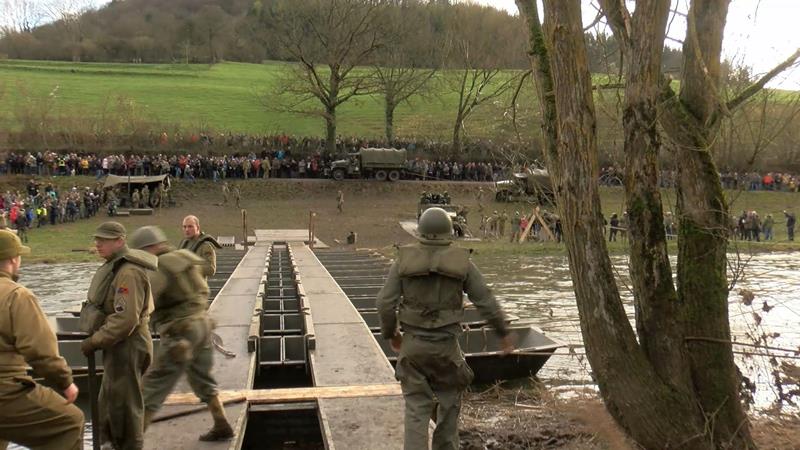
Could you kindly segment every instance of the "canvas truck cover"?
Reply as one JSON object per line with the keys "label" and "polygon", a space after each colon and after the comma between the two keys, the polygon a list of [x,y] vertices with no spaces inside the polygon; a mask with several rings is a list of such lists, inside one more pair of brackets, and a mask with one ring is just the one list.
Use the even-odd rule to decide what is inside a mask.
{"label": "canvas truck cover", "polygon": [[407,152],[405,149],[383,148],[366,148],[360,150],[361,160],[362,166],[367,167],[388,167],[401,168],[405,166],[407,156]]}
{"label": "canvas truck cover", "polygon": [[[105,180],[103,188],[113,187],[118,185],[137,184],[165,183],[164,180],[168,178],[168,174],[162,174],[164,175],[148,176],[126,176],[108,175]],[[169,185],[169,181],[166,181],[166,184]]]}
{"label": "canvas truck cover", "polygon": [[541,190],[548,192],[553,192],[552,181],[547,171],[540,169],[534,169],[529,173],[515,174],[516,177],[524,178],[527,184],[527,192],[535,192]]}

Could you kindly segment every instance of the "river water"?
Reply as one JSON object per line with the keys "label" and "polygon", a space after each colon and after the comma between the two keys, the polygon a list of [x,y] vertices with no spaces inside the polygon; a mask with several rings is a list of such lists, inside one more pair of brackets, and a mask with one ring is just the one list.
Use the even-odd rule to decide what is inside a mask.
{"label": "river water", "polygon": [[[578,315],[566,256],[489,256],[475,255],[475,260],[506,310],[524,320],[531,320],[549,335],[575,347],[571,353],[568,349],[559,350],[539,373],[539,377],[554,390],[568,395],[584,389],[595,390],[588,363],[584,357]],[[800,257],[798,253],[756,254],[743,262],[745,268],[731,293],[729,301],[732,331],[736,342],[754,342],[748,335],[779,334],[770,343],[775,347],[798,349],[800,343]],[[50,316],[68,309],[77,309],[84,298],[90,280],[99,263],[79,263],[23,266],[21,281],[39,297],[43,309]],[[755,404],[757,408],[767,408],[776,400],[776,392],[772,382],[772,368],[767,357],[737,356],[737,362],[742,372],[756,384]],[[625,286],[629,285],[626,256],[612,257],[628,316],[633,320],[632,294]],[[755,299],[750,306],[744,304],[739,293],[743,288],[755,293]],[[768,313],[764,311],[764,301],[771,308]],[[757,324],[756,313],[761,319]]]}
{"label": "river water", "polygon": [[[546,334],[574,347],[572,353],[566,349],[558,351],[539,372],[539,377],[554,390],[571,393],[584,389],[597,389],[590,376],[590,368],[585,358],[576,303],[566,256],[527,256],[501,257],[476,255],[474,259],[493,286],[493,290],[508,312],[525,319],[532,319]],[[777,337],[770,340],[770,346],[800,350],[800,262],[800,253],[764,253],[737,259],[731,254],[730,275],[735,271],[741,274],[731,292],[729,299],[730,322],[734,341],[745,343],[755,342],[750,336],[777,333]],[[757,386],[753,404],[758,408],[766,408],[773,404],[777,397],[772,375],[773,368],[767,356],[751,356],[736,354],[738,368]],[[612,258],[625,308],[632,323],[634,314],[632,293],[629,289],[628,259],[622,255]],[[740,290],[751,290],[755,297],[750,306],[744,305]],[[753,352],[752,348],[736,346],[734,350]],[[783,361],[798,363],[798,360],[778,358],[778,362]],[[773,352],[782,355],[786,352]]]}

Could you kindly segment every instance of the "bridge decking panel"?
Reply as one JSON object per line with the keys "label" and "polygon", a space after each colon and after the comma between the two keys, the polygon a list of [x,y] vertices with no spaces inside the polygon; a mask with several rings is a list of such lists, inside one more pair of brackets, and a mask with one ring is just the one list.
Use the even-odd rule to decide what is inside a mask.
{"label": "bridge decking panel", "polygon": [[336,386],[352,384],[376,384],[391,383],[395,381],[393,368],[381,350],[367,326],[363,322],[358,324],[352,323],[339,323],[315,324],[316,349],[309,351],[314,382],[316,386]]}
{"label": "bridge decking panel", "polygon": [[[237,309],[221,307],[218,305],[212,304],[209,308],[209,313],[214,320],[218,328],[234,326],[249,326],[252,318],[250,314],[245,315]],[[249,303],[252,299],[253,295],[231,295],[226,297],[226,301],[230,301],[232,303]]]}
{"label": "bridge decking panel", "polygon": [[260,279],[264,272],[264,267],[262,262],[262,266],[243,267],[239,267],[232,273],[232,277],[241,278],[258,278]]}
{"label": "bridge decking panel", "polygon": [[[327,386],[396,383],[393,368],[360,315],[343,291],[320,262],[312,250],[303,245],[290,245],[298,279],[302,287],[300,292],[305,295],[305,303],[309,305],[315,338],[315,348],[308,352],[314,386]],[[324,437],[330,449],[402,449],[404,404],[401,395],[387,397],[377,397],[322,399],[318,402]]]}
{"label": "bridge decking panel", "polygon": [[215,301],[215,302],[220,300],[219,296],[223,295],[230,296],[251,296],[255,297],[258,293],[259,289],[259,284],[260,278],[237,278],[234,273],[220,293]]}
{"label": "bridge decking panel", "polygon": [[[257,246],[251,248],[234,271],[229,281],[219,293],[209,308],[210,315],[220,326],[215,331],[223,340],[225,348],[237,354],[235,358],[228,358],[215,351],[213,374],[217,381],[220,390],[248,389],[252,386],[255,363],[255,355],[247,351],[250,322],[257,299],[262,276],[250,271],[237,271],[241,267],[257,267],[263,272],[269,247]],[[212,422],[209,412],[199,412],[190,415],[156,423],[149,428],[145,436],[145,449],[202,449],[228,449],[232,443],[228,441],[208,443],[198,441],[196,437],[211,428]],[[225,407],[228,418],[237,433],[243,433],[246,421],[247,407],[243,404],[236,404]],[[183,376],[174,392],[191,392]],[[180,406],[167,406],[161,409],[160,414],[168,414],[182,410]]]}
{"label": "bridge decking panel", "polygon": [[319,403],[320,415],[325,434],[334,444],[336,450],[394,450],[403,448],[403,433],[404,403],[401,395],[396,396],[330,399],[321,399]]}
{"label": "bridge decking panel", "polygon": [[349,301],[343,302],[340,294],[321,294],[308,296],[306,301],[309,306],[315,326],[323,324],[348,323],[358,324],[363,322],[362,317]]}

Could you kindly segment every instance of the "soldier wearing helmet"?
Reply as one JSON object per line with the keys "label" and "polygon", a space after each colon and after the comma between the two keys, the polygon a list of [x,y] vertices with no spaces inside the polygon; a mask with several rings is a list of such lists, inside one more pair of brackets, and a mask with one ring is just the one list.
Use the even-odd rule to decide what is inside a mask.
{"label": "soldier wearing helmet", "polygon": [[435,397],[437,401],[437,425],[432,439],[433,448],[459,448],[458,420],[463,392],[473,380],[473,372],[467,365],[458,342],[464,310],[462,296],[466,294],[501,338],[504,353],[510,353],[514,347],[509,337],[503,312],[476,266],[469,260],[469,250],[452,246],[452,221],[443,209],[434,207],[426,210],[419,219],[419,243],[400,247],[398,257],[390,269],[385,285],[378,294],[377,303],[383,338],[391,340],[391,348],[399,353],[396,369],[396,378],[400,381],[405,401],[405,449],[428,449],[428,428]]}
{"label": "soldier wearing helmet", "polygon": [[168,242],[162,230],[154,226],[145,226],[135,231],[130,238],[131,247],[145,251],[158,257],[158,270],[150,273],[155,309],[152,315],[152,321],[162,340],[156,363],[145,375],[143,388],[145,409],[144,420],[146,428],[184,372],[196,396],[207,405],[213,419],[213,428],[199,437],[201,441],[227,440],[234,435],[218,396],[217,384],[211,373],[213,358],[211,339],[212,328],[206,310],[209,289],[202,271],[205,263],[204,259],[187,249],[175,250]]}

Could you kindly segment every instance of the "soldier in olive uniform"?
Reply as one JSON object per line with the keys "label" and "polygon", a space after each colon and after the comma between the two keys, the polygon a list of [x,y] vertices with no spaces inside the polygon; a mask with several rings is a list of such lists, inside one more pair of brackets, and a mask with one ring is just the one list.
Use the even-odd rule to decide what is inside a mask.
{"label": "soldier in olive uniform", "polygon": [[240,200],[241,202],[241,191],[239,187],[235,185],[233,188],[233,194],[235,203],[237,208],[241,209]]}
{"label": "soldier in olive uniform", "polygon": [[514,215],[511,219],[511,237],[510,242],[518,242],[520,237],[521,229],[521,219],[519,211],[515,211]]}
{"label": "soldier in olive uniform", "polygon": [[146,226],[134,232],[130,239],[130,247],[146,251],[158,257],[158,271],[150,274],[155,309],[152,316],[152,322],[161,337],[160,348],[155,364],[144,377],[145,428],[184,373],[195,395],[209,407],[214,423],[212,430],[200,436],[200,441],[213,441],[230,439],[234,434],[226,417],[224,408],[218,397],[217,384],[211,373],[213,362],[213,353],[211,341],[211,323],[206,311],[209,289],[202,272],[206,262],[197,255],[186,249],[176,250],[168,244],[165,234],[158,227]]}
{"label": "soldier in olive uniform", "polygon": [[140,208],[140,194],[138,189],[135,189],[131,197],[132,208]]}
{"label": "soldier in olive uniform", "polygon": [[140,202],[143,208],[148,208],[151,206],[150,203],[150,191],[147,185],[144,185],[141,191],[141,198]]}
{"label": "soldier in olive uniform", "polygon": [[385,284],[376,298],[383,338],[391,340],[391,347],[399,353],[395,375],[400,380],[405,402],[405,450],[428,449],[428,429],[435,398],[437,403],[437,422],[432,441],[434,449],[459,449],[458,424],[462,394],[472,381],[473,373],[466,363],[458,342],[464,310],[462,299],[464,291],[502,340],[503,350],[506,354],[513,350],[502,311],[479,271],[469,258],[469,251],[452,245],[452,223],[446,212],[440,208],[430,208],[423,213],[419,221],[420,243],[400,247],[397,259],[391,267]]}
{"label": "soldier in olive uniform", "polygon": [[[34,294],[16,281],[21,264],[21,256],[30,252],[13,233],[7,230],[0,230],[0,448],[5,449],[9,441],[35,449],[70,450],[82,450],[83,414],[73,403],[78,395],[78,389],[73,382],[71,370],[58,352],[57,341]],[[26,371],[29,366],[33,368],[34,373],[45,378],[49,384],[61,390],[63,397],[51,389],[36,384]]]}
{"label": "soldier in olive uniform", "polygon": [[93,278],[87,296],[88,303],[97,307],[105,316],[101,326],[82,342],[81,349],[86,356],[102,348],[104,373],[99,393],[101,442],[110,442],[116,450],[141,449],[143,445],[144,417],[144,401],[142,393],[142,377],[150,364],[153,351],[151,335],[148,324],[153,307],[151,289],[147,271],[157,269],[157,258],[149,253],[128,248],[126,242],[126,230],[122,224],[115,222],[104,222],[94,232],[96,252],[107,261],[98,269]]}
{"label": "soldier in olive uniform", "polygon": [[182,222],[182,226],[184,238],[179,245],[179,249],[187,249],[201,257],[205,262],[202,271],[204,277],[213,276],[216,272],[216,254],[215,249],[221,248],[221,245],[212,237],[204,233],[200,229],[199,220],[196,216],[190,215],[184,218]]}
{"label": "soldier in olive uniform", "polygon": [[223,182],[222,188],[223,200],[223,205],[227,205],[229,201],[230,191],[230,189],[227,182]]}
{"label": "soldier in olive uniform", "polygon": [[500,215],[499,217],[498,228],[499,237],[504,237],[505,233],[505,226],[509,219],[508,215],[504,210]]}

